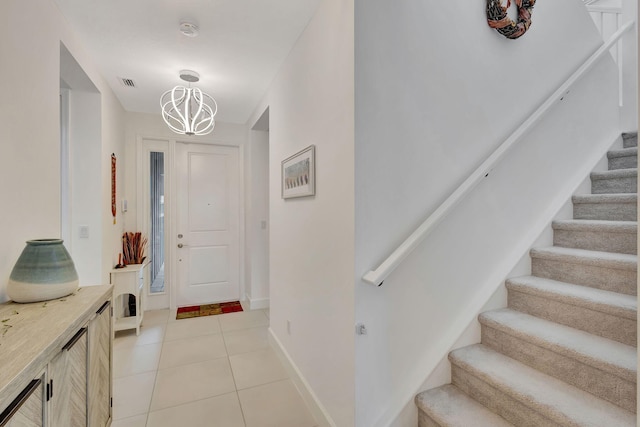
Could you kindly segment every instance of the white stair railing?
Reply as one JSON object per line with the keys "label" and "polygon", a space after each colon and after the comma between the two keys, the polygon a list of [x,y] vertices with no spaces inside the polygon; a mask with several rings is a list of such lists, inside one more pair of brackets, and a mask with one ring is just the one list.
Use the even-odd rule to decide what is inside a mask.
{"label": "white stair railing", "polygon": [[[585,5],[601,35],[603,40],[607,40],[611,35],[616,33],[620,28],[622,24],[623,14],[622,6],[619,0],[584,0]],[[622,84],[623,66],[622,41],[611,48],[611,53],[619,69],[619,105],[623,106],[623,89]]]}
{"label": "white stair railing", "polygon": [[367,283],[379,286],[402,262],[435,228],[453,209],[456,205],[480,183],[484,177],[487,177],[509,150],[534,126],[545,116],[547,112],[569,92],[573,85],[591,70],[598,61],[606,55],[612,47],[618,43],[623,35],[635,26],[635,22],[629,22],[619,29],[599,48],[524,122],[444,201],[414,232],[375,269],[368,272],[361,278]]}

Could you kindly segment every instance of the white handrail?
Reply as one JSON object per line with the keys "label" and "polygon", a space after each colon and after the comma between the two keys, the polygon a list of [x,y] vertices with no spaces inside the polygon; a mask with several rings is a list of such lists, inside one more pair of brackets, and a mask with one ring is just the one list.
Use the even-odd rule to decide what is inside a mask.
{"label": "white handrail", "polygon": [[363,280],[368,283],[380,286],[388,276],[430,233],[444,218],[483,178],[488,176],[497,163],[502,159],[508,150],[542,118],[550,108],[567,94],[572,86],[584,76],[609,50],[622,36],[626,32],[633,28],[636,22],[629,22],[623,26],[615,33],[593,54],[525,121],[446,199],[390,256],[375,269],[368,272],[363,276]]}

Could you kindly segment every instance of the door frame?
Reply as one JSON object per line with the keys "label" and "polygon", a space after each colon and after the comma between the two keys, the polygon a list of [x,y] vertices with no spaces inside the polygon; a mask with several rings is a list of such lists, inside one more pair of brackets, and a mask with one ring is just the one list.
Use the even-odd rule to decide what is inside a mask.
{"label": "door frame", "polygon": [[[136,226],[130,227],[125,221],[126,227],[140,231],[147,232],[148,222],[145,215],[146,192],[144,188],[144,176],[145,172],[144,161],[144,140],[160,141],[168,145],[167,157],[165,157],[165,169],[168,177],[165,177],[165,191],[169,196],[165,196],[165,212],[167,228],[165,232],[168,237],[168,248],[165,252],[165,284],[169,297],[169,309],[173,310],[177,309],[175,285],[178,281],[176,264],[177,256],[177,213],[176,198],[172,196],[177,194],[177,177],[176,170],[177,166],[176,149],[176,143],[211,145],[227,147],[234,147],[238,148],[239,210],[238,214],[239,232],[238,246],[239,250],[239,292],[241,301],[246,299],[245,274],[245,154],[245,143],[235,143],[223,140],[209,139],[203,140],[181,136],[176,138],[161,136],[138,135],[136,141],[136,174],[137,178],[136,195]],[[145,283],[145,295],[148,295],[150,283]]]}

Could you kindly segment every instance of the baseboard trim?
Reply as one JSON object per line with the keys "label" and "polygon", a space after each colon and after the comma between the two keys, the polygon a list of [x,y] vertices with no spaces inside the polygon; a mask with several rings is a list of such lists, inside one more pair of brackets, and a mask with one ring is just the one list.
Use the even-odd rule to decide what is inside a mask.
{"label": "baseboard trim", "polygon": [[246,296],[246,298],[249,303],[249,309],[252,310],[261,309],[265,309],[270,307],[270,299],[268,298],[253,299],[248,296]]}
{"label": "baseboard trim", "polygon": [[269,342],[288,372],[289,376],[300,393],[312,414],[318,423],[318,427],[337,427],[328,413],[313,391],[309,384],[304,377],[278,339],[271,328],[269,328]]}

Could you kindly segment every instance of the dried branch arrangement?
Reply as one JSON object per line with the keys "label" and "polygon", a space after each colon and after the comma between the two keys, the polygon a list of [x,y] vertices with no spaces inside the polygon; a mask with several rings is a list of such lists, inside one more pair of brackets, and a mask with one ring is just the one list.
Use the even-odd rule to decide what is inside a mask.
{"label": "dried branch arrangement", "polygon": [[123,235],[123,265],[136,264],[141,264],[145,258],[144,254],[147,243],[147,238],[142,236],[141,232],[132,233],[134,232],[125,232]]}
{"label": "dried branch arrangement", "polygon": [[518,11],[518,20],[515,22],[507,16],[507,10],[511,4],[511,0],[508,0],[506,7],[502,5],[501,0],[487,0],[487,17],[489,26],[495,29],[504,36],[510,39],[516,39],[523,35],[529,28],[531,24],[531,14],[536,0],[515,0]]}

